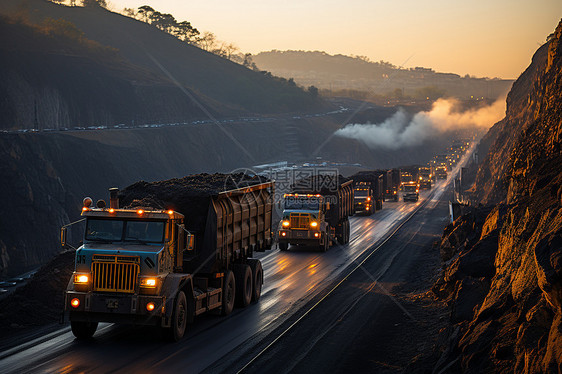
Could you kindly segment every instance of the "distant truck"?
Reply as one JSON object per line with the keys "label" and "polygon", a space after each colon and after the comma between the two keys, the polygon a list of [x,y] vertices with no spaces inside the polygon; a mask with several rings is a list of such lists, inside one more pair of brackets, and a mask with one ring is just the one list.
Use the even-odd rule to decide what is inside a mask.
{"label": "distant truck", "polygon": [[354,189],[354,214],[358,214],[371,215],[375,210],[375,202],[373,190],[370,182],[356,182]]}
{"label": "distant truck", "polygon": [[445,166],[437,166],[435,169],[435,175],[437,180],[442,179],[447,179],[448,174],[447,173],[447,167]]}
{"label": "distant truck", "polygon": [[[369,185],[371,189],[371,205],[374,211],[381,210],[383,206],[384,190],[384,179],[387,174],[387,170],[373,170],[369,171],[362,171],[355,174],[349,177],[354,180],[355,185],[355,189],[359,188],[359,189],[363,188],[361,186]],[[355,197],[355,203],[361,203],[361,197],[356,194]]]}
{"label": "distant truck", "polygon": [[316,183],[317,179],[312,183],[300,183],[293,187],[293,193],[284,195],[283,206],[283,214],[278,233],[278,243],[281,251],[286,251],[290,245],[303,245],[314,246],[323,251],[327,251],[333,241],[343,244],[348,243],[350,238],[350,228],[349,217],[354,211],[353,180],[347,180],[341,177],[337,177],[328,189],[324,183]]}
{"label": "distant truck", "polygon": [[408,182],[404,182],[402,186],[403,196],[403,201],[413,201],[415,202],[419,200],[419,184],[415,181],[412,181]]}
{"label": "distant truck", "polygon": [[[152,183],[140,182],[127,188],[120,197],[137,208],[120,209],[117,189],[111,189],[109,209],[101,199],[94,208],[92,199],[85,197],[82,213],[86,223],[83,245],[76,250],[75,269],[65,293],[65,310],[68,314],[73,334],[80,339],[90,338],[95,332],[99,322],[108,322],[160,326],[171,340],[177,341],[184,335],[187,323],[192,323],[197,316],[210,311],[225,315],[231,314],[235,303],[243,307],[260,298],[263,281],[263,269],[259,260],[251,258],[254,252],[270,249],[272,244],[272,198],[274,186],[272,182],[260,183],[223,192],[211,191],[170,184],[165,182]],[[66,245],[66,226],[61,229],[61,244]],[[205,185],[204,175],[197,179]]]}
{"label": "distant truck", "polygon": [[433,175],[430,167],[420,167],[418,172],[420,189],[431,189],[432,187],[432,181]]}
{"label": "distant truck", "polygon": [[[383,200],[389,201],[391,200],[397,202],[399,195],[398,193],[400,189],[402,181],[401,178],[401,169],[390,169],[390,179],[387,179],[387,184],[384,188]],[[383,181],[384,183],[384,178]]]}

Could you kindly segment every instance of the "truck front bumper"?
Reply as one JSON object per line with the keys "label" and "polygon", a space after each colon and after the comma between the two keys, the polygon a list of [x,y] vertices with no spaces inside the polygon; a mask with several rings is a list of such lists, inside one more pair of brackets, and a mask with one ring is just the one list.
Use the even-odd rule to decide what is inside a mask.
{"label": "truck front bumper", "polygon": [[279,230],[279,242],[283,243],[307,245],[323,245],[326,239],[326,235],[320,231],[304,230],[293,230],[290,229],[286,230]]}
{"label": "truck front bumper", "polygon": [[100,293],[88,292],[67,291],[65,295],[65,310],[69,313],[68,317],[72,321],[106,322],[117,323],[127,323],[141,325],[169,325],[166,316],[166,298],[162,296],[155,296],[132,294]]}

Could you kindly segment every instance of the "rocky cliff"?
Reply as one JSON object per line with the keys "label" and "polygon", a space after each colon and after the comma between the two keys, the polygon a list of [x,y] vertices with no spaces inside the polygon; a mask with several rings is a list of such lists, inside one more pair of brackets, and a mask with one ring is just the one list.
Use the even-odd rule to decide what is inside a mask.
{"label": "rocky cliff", "polygon": [[514,84],[508,96],[506,117],[494,126],[485,140],[491,144],[489,152],[479,169],[474,190],[479,202],[487,206],[474,209],[458,219],[445,230],[441,244],[441,252],[445,270],[433,290],[438,296],[448,301],[451,307],[451,327],[446,350],[437,366],[436,371],[477,373],[484,372],[562,372],[562,151],[562,21],[550,40],[537,51],[530,65]]}

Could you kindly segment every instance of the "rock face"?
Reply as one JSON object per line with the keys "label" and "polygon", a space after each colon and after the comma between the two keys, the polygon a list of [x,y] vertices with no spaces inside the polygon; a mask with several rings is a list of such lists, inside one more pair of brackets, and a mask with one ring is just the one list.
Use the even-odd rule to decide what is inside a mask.
{"label": "rock face", "polygon": [[451,322],[461,330],[459,334],[451,334],[449,343],[452,347],[440,361],[437,371],[478,373],[483,372],[562,372],[562,149],[562,22],[549,41],[536,52],[529,67],[514,84],[508,96],[506,117],[492,128],[485,141],[491,144],[489,153],[480,167],[474,189],[478,203],[488,204],[488,208],[479,208],[458,219],[446,229],[441,242],[441,252],[445,270],[433,289],[436,295],[447,300],[451,306]]}

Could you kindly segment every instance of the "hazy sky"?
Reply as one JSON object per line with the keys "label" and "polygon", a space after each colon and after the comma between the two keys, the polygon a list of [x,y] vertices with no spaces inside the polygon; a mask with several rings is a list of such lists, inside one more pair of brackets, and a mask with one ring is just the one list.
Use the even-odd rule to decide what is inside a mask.
{"label": "hazy sky", "polygon": [[490,77],[515,78],[527,67],[535,50],[556,27],[562,16],[562,0],[393,0],[349,0],[345,1],[323,0],[209,0],[196,1],[179,0],[108,0],[114,10],[149,5],[161,12],[173,14],[177,20],[188,20],[201,31],[212,31],[222,41],[234,43],[244,52],[256,53],[271,50],[320,50],[331,54],[364,55],[375,61],[382,60],[407,67],[420,66],[431,67],[439,71]]}

